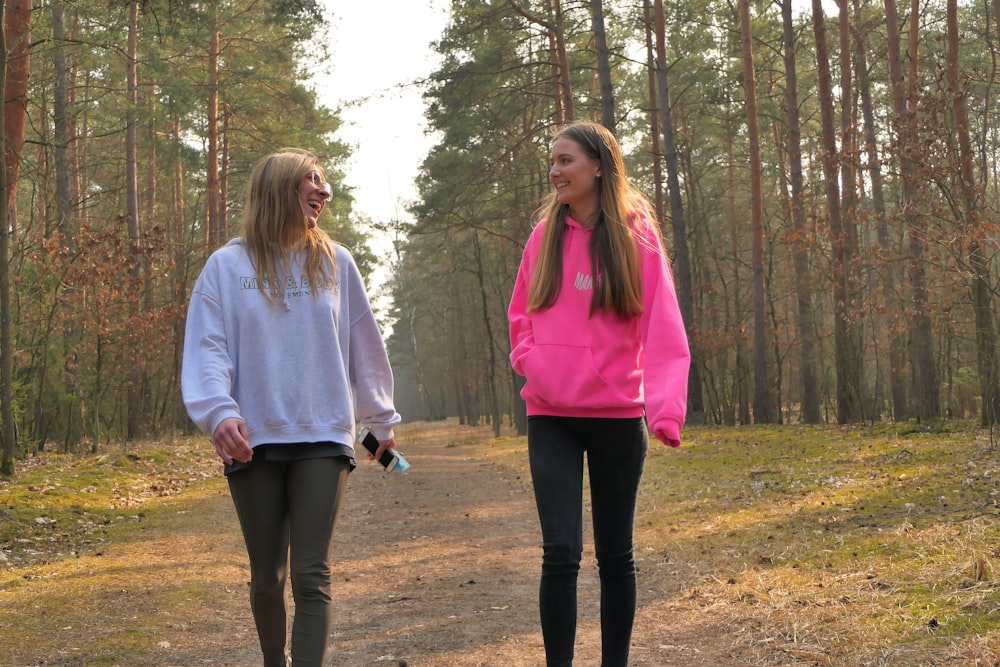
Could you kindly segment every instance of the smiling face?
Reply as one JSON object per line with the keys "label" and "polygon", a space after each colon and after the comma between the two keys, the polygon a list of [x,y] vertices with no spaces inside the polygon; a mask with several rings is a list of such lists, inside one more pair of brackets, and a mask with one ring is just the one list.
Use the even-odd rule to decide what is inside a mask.
{"label": "smiling face", "polygon": [[301,205],[306,218],[308,228],[312,229],[316,226],[318,218],[326,203],[332,196],[331,186],[325,180],[319,170],[312,168],[300,182],[298,190]]}
{"label": "smiling face", "polygon": [[553,143],[550,161],[549,177],[556,191],[559,202],[569,206],[569,215],[583,226],[592,226],[599,206],[600,168],[600,160],[590,156],[579,143],[565,136],[559,136]]}

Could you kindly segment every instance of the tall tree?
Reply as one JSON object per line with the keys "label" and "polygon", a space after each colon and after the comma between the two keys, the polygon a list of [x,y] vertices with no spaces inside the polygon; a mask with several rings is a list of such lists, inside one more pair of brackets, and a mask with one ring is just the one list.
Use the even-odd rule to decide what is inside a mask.
{"label": "tall tree", "polygon": [[501,436],[502,420],[497,376],[498,370],[496,351],[500,347],[497,342],[489,307],[490,301],[486,286],[485,276],[487,269],[484,262],[482,245],[479,232],[473,229],[472,238],[475,251],[474,255],[477,267],[476,276],[478,284],[483,323],[486,334],[488,389],[491,421],[495,438]]}
{"label": "tall tree", "polygon": [[546,0],[551,19],[545,19],[525,9],[515,0],[507,0],[510,7],[518,14],[530,22],[545,29],[551,46],[550,53],[550,64],[554,73],[555,85],[554,119],[557,124],[572,122],[575,118],[575,106],[572,89],[564,28],[562,0]]}
{"label": "tall tree", "polygon": [[990,270],[984,247],[986,241],[983,237],[981,222],[981,196],[976,182],[973,151],[969,128],[969,118],[960,68],[957,0],[947,0],[947,53],[949,90],[954,111],[955,127],[959,145],[960,177],[964,219],[963,232],[967,239],[968,257],[972,284],[971,289],[975,319],[976,353],[979,381],[982,394],[981,424],[989,428],[1000,421],[1000,371],[997,359],[997,341],[990,283]]}
{"label": "tall tree", "polygon": [[[860,30],[855,42],[855,61],[864,125],[865,151],[868,162],[867,174],[870,181],[871,198],[879,255],[879,262],[883,270],[876,276],[880,282],[879,289],[884,296],[882,301],[894,304],[898,302],[895,295],[899,282],[899,273],[894,259],[898,253],[890,238],[878,136],[867,55],[870,50],[867,32]],[[899,323],[900,315],[897,308],[883,308],[879,319],[888,325],[879,328],[888,331],[889,379],[893,418],[899,420],[905,419],[907,413],[905,376],[904,372],[905,354]],[[860,0],[854,0],[855,15],[860,17]]]}
{"label": "tall tree", "polygon": [[[13,366],[12,362],[13,350],[11,331],[10,264],[9,260],[10,244],[10,231],[7,209],[5,205],[0,211],[0,414],[2,433],[0,444],[0,475],[11,477],[14,472],[14,458],[16,439],[13,391]],[[6,37],[7,30],[2,30],[0,34],[0,72],[8,72],[8,51]],[[7,170],[0,170],[0,201],[7,201]],[[0,76],[0,99],[7,99],[6,76]],[[0,136],[6,150],[5,114],[0,117]],[[5,5],[0,2],[0,25],[5,25]]]}
{"label": "tall tree", "polygon": [[600,83],[601,123],[615,134],[617,131],[616,124],[614,90],[611,73],[610,55],[607,38],[605,23],[603,0],[591,0],[591,9],[598,77]]}
{"label": "tall tree", "polygon": [[837,421],[842,424],[859,422],[862,417],[857,350],[852,347],[851,322],[853,315],[848,286],[851,259],[848,254],[847,235],[843,224],[837,166],[838,153],[836,144],[833,107],[833,90],[827,51],[825,21],[821,0],[812,0],[813,24],[816,43],[816,57],[818,65],[819,97],[822,124],[823,166],[823,180],[832,252],[832,265],[835,355],[837,376]]}
{"label": "tall tree", "polygon": [[[126,216],[131,256],[137,254],[141,224],[139,217],[137,128],[138,122],[138,25],[139,5],[138,0],[129,2],[127,48],[127,95],[125,144],[126,156]],[[139,434],[142,379],[141,366],[137,363],[131,366],[128,393],[127,440],[135,440]],[[132,256],[130,264],[130,277],[135,290],[140,285],[141,259],[137,256]],[[130,315],[137,316],[139,307],[138,294],[132,294],[130,301]]]}
{"label": "tall tree", "polygon": [[[71,137],[69,111],[67,40],[64,3],[60,0],[54,0],[50,5],[52,22],[53,48],[53,67],[52,126],[54,143],[55,195],[55,226],[62,235],[64,244],[71,256],[77,253],[78,240],[72,212],[71,169],[69,148]],[[67,402],[68,407],[82,393],[79,388],[78,357],[74,350],[80,335],[80,325],[75,319],[68,319],[63,329],[63,334],[66,351],[64,367]],[[78,297],[78,285],[66,284],[62,298],[68,303]],[[80,413],[70,407],[67,411],[67,421],[75,421]]]}
{"label": "tall tree", "polygon": [[219,153],[220,59],[220,32],[218,24],[218,10],[213,13],[208,56],[209,73],[207,115],[206,190],[207,212],[207,248],[212,250],[222,245],[225,238],[224,222],[220,216]]}
{"label": "tall tree", "polygon": [[648,87],[650,138],[651,147],[650,154],[652,166],[655,214],[658,220],[664,220],[662,158],[660,143],[660,125],[659,120],[660,108],[658,100],[658,60],[654,48],[655,22],[650,0],[643,0],[643,18],[645,31]]}
{"label": "tall tree", "polygon": [[55,198],[56,226],[63,235],[64,241],[72,253],[76,249],[76,235],[72,221],[72,211],[71,172],[69,152],[70,136],[68,109],[69,102],[68,79],[68,64],[66,54],[66,32],[64,12],[64,3],[60,0],[54,0],[50,4],[54,45],[53,56],[54,83],[53,88],[53,120],[55,168]]}
{"label": "tall tree", "polygon": [[[671,110],[670,89],[666,58],[666,46],[665,13],[662,0],[654,0],[657,97],[651,101],[659,111],[659,123],[663,136],[663,157],[666,168],[674,255],[674,270],[680,308],[693,349],[697,349],[698,343],[693,335],[695,314],[692,264],[689,251],[682,193],[680,183],[678,156]],[[704,406],[702,390],[701,370],[697,362],[693,360],[688,377],[688,413],[694,423],[704,420]]]}
{"label": "tall tree", "polygon": [[763,187],[756,85],[757,85],[753,53],[753,38],[749,5],[749,0],[739,0],[738,7],[740,24],[745,97],[745,106],[749,147],[749,165],[751,196],[751,226],[753,289],[753,327],[754,387],[753,406],[755,423],[773,423],[778,419],[774,402],[773,379],[769,352],[770,348],[769,331],[767,324],[765,291],[764,224]]}
{"label": "tall tree", "polygon": [[31,61],[30,57],[31,49],[32,5],[31,0],[4,0],[4,27],[8,48],[5,80],[4,111],[5,164],[7,172],[7,207],[8,222],[16,236],[17,229],[16,200],[26,128]]}
{"label": "tall tree", "polygon": [[900,24],[895,0],[884,0],[887,28],[887,52],[894,110],[893,121],[898,147],[902,185],[902,215],[906,228],[908,257],[907,276],[910,300],[910,365],[914,391],[914,415],[922,419],[932,419],[940,416],[937,362],[934,356],[932,326],[928,307],[929,303],[924,263],[923,227],[917,182],[916,161],[919,152],[917,102],[920,88],[918,63],[919,51],[919,0],[913,0],[911,7],[908,60],[910,64],[908,78],[904,75],[900,41]]}
{"label": "tall tree", "polygon": [[857,311],[860,301],[854,267],[859,254],[859,244],[857,222],[859,208],[856,171],[857,155],[855,100],[852,59],[850,10],[848,0],[837,0],[839,10],[838,23],[840,74],[839,90],[840,100],[840,144],[839,155],[841,199],[842,251],[844,266],[845,293],[848,301],[848,311],[844,313],[846,326],[848,366],[845,370],[848,374],[847,380],[851,387],[852,400],[856,402],[850,414],[850,422],[858,421],[864,418],[864,390],[861,370],[862,318],[847,314]]}
{"label": "tall tree", "polygon": [[790,214],[793,232],[791,247],[795,282],[797,310],[796,327],[799,340],[799,364],[802,396],[801,403],[801,420],[806,423],[815,424],[821,421],[819,394],[815,365],[815,339],[811,281],[806,239],[806,229],[805,192],[801,153],[801,129],[799,116],[798,81],[796,62],[796,42],[792,11],[792,0],[783,0],[781,4],[783,40],[783,54],[785,66],[785,115],[787,122],[786,150],[789,160],[789,177],[791,185]]}

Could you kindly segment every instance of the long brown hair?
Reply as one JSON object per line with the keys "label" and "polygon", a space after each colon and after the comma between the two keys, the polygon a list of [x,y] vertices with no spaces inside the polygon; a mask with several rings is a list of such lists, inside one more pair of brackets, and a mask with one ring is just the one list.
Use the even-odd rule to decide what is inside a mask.
{"label": "long brown hair", "polygon": [[[594,286],[590,310],[591,316],[598,310],[612,311],[623,317],[636,317],[643,309],[640,260],[632,223],[647,215],[651,208],[646,199],[628,180],[619,144],[613,134],[600,124],[589,122],[576,122],[559,130],[553,139],[566,138],[578,144],[586,154],[600,162],[599,213],[591,235],[590,254]],[[569,206],[560,203],[554,190],[538,208],[538,217],[546,219],[539,258],[528,294],[528,311],[553,306],[561,288],[563,237]],[[655,233],[659,233],[656,225],[650,225]]]}
{"label": "long brown hair", "polygon": [[310,228],[299,197],[298,187],[309,171],[317,170],[325,181],[325,176],[317,157],[308,151],[297,149],[284,149],[258,160],[251,172],[241,232],[244,244],[252,261],[258,283],[269,301],[281,293],[285,274],[290,268],[292,253],[304,249],[306,253],[305,270],[315,298],[321,288],[330,282],[336,269],[333,243],[328,234],[317,226]]}

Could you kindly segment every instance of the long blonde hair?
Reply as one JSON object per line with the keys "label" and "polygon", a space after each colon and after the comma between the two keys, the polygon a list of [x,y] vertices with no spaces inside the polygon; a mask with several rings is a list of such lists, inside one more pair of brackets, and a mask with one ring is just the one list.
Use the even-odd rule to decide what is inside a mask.
{"label": "long blonde hair", "polygon": [[[590,256],[594,286],[590,309],[591,316],[599,310],[614,312],[622,317],[636,317],[643,309],[640,259],[632,223],[648,215],[651,208],[646,199],[628,180],[619,144],[613,134],[600,124],[580,121],[564,127],[557,132],[554,139],[563,137],[574,141],[593,159],[599,160],[599,214],[591,235]],[[547,220],[543,234],[539,258],[529,290],[528,310],[544,309],[553,305],[561,289],[563,237],[569,206],[560,203],[554,190],[538,208],[538,216]],[[650,225],[654,233],[659,234],[657,225]]]}
{"label": "long blonde hair", "polygon": [[325,175],[317,157],[308,151],[293,148],[282,150],[260,159],[251,171],[241,233],[246,248],[253,264],[258,283],[269,301],[281,293],[285,275],[290,268],[291,254],[304,249],[306,254],[304,270],[315,298],[320,290],[331,281],[336,269],[333,243],[328,234],[317,226],[310,228],[298,192],[299,185],[310,171],[317,170],[325,181]]}

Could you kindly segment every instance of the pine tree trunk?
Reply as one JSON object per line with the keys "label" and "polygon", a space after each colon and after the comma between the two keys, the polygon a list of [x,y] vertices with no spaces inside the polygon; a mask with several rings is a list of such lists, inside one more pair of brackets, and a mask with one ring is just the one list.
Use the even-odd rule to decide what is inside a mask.
{"label": "pine tree trunk", "polygon": [[613,133],[616,133],[616,122],[614,92],[611,76],[610,56],[606,33],[603,4],[602,0],[591,0],[592,25],[594,34],[598,76],[600,84],[601,116],[601,123]]}
{"label": "pine tree trunk", "polygon": [[560,83],[565,122],[569,123],[575,120],[575,108],[573,97],[563,23],[563,16],[561,0],[551,0],[554,13],[555,27],[555,39],[557,50],[557,60],[559,64]]}
{"label": "pine tree trunk", "polygon": [[[10,263],[10,231],[7,211],[9,207],[4,207],[0,212],[0,414],[2,433],[0,441],[0,475],[11,477],[14,472],[14,459],[16,435],[14,419],[13,386],[13,377],[11,327]],[[0,72],[8,72],[8,55],[5,31],[0,31]],[[9,201],[7,169],[0,173],[0,190],[5,196],[1,201]],[[6,112],[0,120],[0,137],[4,137],[4,148],[7,149],[6,121]],[[0,99],[7,99],[6,77],[0,77]],[[6,14],[4,7],[0,4],[0,13]],[[0,26],[5,24],[4,17],[0,17]]]}
{"label": "pine tree trunk", "polygon": [[959,146],[960,172],[964,205],[965,228],[972,279],[972,295],[975,318],[977,364],[982,397],[982,427],[990,427],[997,423],[1000,410],[1000,391],[996,349],[997,344],[991,295],[989,265],[979,236],[981,232],[980,217],[981,210],[980,199],[975,178],[973,151],[969,131],[969,120],[959,68],[959,31],[957,17],[957,0],[947,0],[947,19],[948,81],[953,105]]}
{"label": "pine tree trunk", "polygon": [[[664,8],[661,0],[655,0],[656,44],[656,70],[658,94],[656,104],[659,110],[659,123],[663,136],[664,161],[667,173],[668,194],[670,203],[672,235],[674,255],[673,268],[680,309],[692,349],[697,350],[697,342],[691,334],[694,321],[694,292],[691,261],[687,238],[687,233],[680,182],[678,156],[674,134],[670,103],[669,83],[667,75]],[[698,363],[693,361],[689,370],[687,407],[688,419],[693,423],[704,423],[704,406],[701,373]]]}
{"label": "pine tree trunk", "polygon": [[855,259],[859,254],[859,244],[856,221],[857,217],[858,198],[856,190],[856,164],[857,160],[855,107],[852,74],[850,16],[848,0],[837,0],[839,9],[840,100],[841,116],[840,129],[841,145],[840,150],[841,222],[843,226],[843,255],[845,290],[847,305],[845,320],[847,345],[845,362],[850,395],[855,404],[852,408],[851,422],[863,420],[865,406],[862,376],[862,318],[848,315],[858,311],[861,301],[854,269]]}
{"label": "pine tree trunk", "polygon": [[787,119],[788,135],[786,140],[791,188],[790,214],[794,238],[791,250],[796,282],[797,312],[796,322],[799,340],[799,362],[802,398],[800,420],[805,423],[816,424],[821,422],[819,394],[815,363],[815,338],[811,283],[807,245],[804,238],[806,231],[806,221],[804,195],[805,191],[801,155],[801,130],[798,112],[797,73],[795,62],[795,37],[791,0],[783,0],[782,6],[785,73],[785,114]]}
{"label": "pine tree trunk", "polygon": [[32,23],[32,0],[4,0],[4,24],[6,33],[7,55],[4,101],[4,127],[7,192],[7,223],[11,229],[11,237],[16,236],[18,226],[17,221],[16,198],[27,119],[28,90],[30,75],[31,33]]}
{"label": "pine tree trunk", "polygon": [[[883,269],[878,276],[883,282],[881,288],[884,294],[891,295],[895,293],[899,283],[899,274],[893,258],[897,255],[897,250],[891,243],[888,226],[882,175],[870,80],[868,76],[867,54],[868,48],[866,37],[860,36],[855,40],[855,65],[864,123],[865,146],[868,162],[867,174],[871,184],[870,188],[875,220],[876,237],[882,257]],[[889,379],[893,418],[898,421],[907,418],[906,388],[903,370],[905,359],[903,342],[899,332],[898,315],[893,315],[888,307],[880,317],[889,336]],[[854,0],[855,16],[860,15],[859,0]]]}
{"label": "pine tree trunk", "polygon": [[483,260],[481,244],[476,230],[472,230],[473,239],[476,261],[476,272],[478,288],[484,326],[487,337],[488,358],[487,367],[487,376],[492,424],[495,437],[500,437],[501,419],[497,381],[497,369],[496,350],[498,346],[490,315],[488,296],[484,279],[485,268]]}
{"label": "pine tree trunk", "polygon": [[[69,152],[70,137],[68,107],[68,77],[66,51],[66,31],[64,19],[64,2],[56,0],[50,4],[53,40],[53,71],[52,126],[54,150],[55,188],[54,198],[55,210],[55,226],[63,236],[64,242],[72,257],[77,251],[77,233],[72,214],[71,171]],[[69,319],[63,327],[63,344],[65,348],[65,361],[63,371],[67,396],[77,396],[82,395],[78,370],[78,360],[74,349],[81,336],[80,328],[75,320]],[[78,413],[72,400],[66,400],[68,430],[81,433],[86,430],[86,424],[75,424]],[[78,290],[77,285],[67,284],[62,296],[65,303],[72,303]],[[90,410],[96,415],[99,408],[95,393]],[[98,441],[98,435],[94,433],[94,443]]]}
{"label": "pine tree trunk", "polygon": [[646,43],[647,61],[648,94],[650,107],[649,114],[652,168],[654,183],[654,206],[657,220],[664,220],[662,157],[660,144],[659,107],[657,100],[657,62],[654,49],[654,22],[650,0],[643,0],[644,22],[644,30]]}
{"label": "pine tree trunk", "polygon": [[751,199],[751,216],[753,292],[753,345],[754,375],[753,416],[755,424],[774,423],[778,420],[773,399],[773,380],[769,352],[769,330],[767,326],[765,288],[763,191],[759,125],[749,5],[749,0],[740,0],[738,4],[740,19],[744,88],[749,147]]}
{"label": "pine tree trunk", "polygon": [[207,149],[206,162],[207,246],[210,252],[224,244],[224,234],[219,216],[219,199],[220,195],[219,178],[219,90],[220,86],[219,75],[219,31],[217,26],[213,26],[210,39],[209,54],[209,93],[207,103]]}
{"label": "pine tree trunk", "polygon": [[914,401],[913,414],[922,420],[940,417],[940,403],[938,391],[938,372],[933,350],[932,326],[927,310],[928,300],[923,260],[922,221],[919,206],[915,158],[917,151],[917,95],[919,87],[917,58],[918,54],[919,6],[915,0],[911,9],[910,52],[908,56],[910,66],[908,87],[903,72],[896,0],[884,0],[888,30],[888,56],[894,108],[894,121],[900,158],[903,204],[903,216],[906,229],[908,258],[907,275],[911,315],[909,351]]}
{"label": "pine tree trunk", "polygon": [[[126,154],[126,196],[128,235],[132,245],[131,253],[138,253],[139,232],[140,228],[138,194],[137,124],[138,120],[138,83],[137,60],[138,25],[138,1],[132,1],[129,7],[129,15],[127,45],[128,52],[126,134],[125,144]],[[137,363],[131,368],[128,386],[126,440],[130,441],[138,438],[141,413],[141,397],[145,379]],[[135,257],[129,275],[136,287],[140,284],[142,262],[140,257]],[[139,312],[139,294],[133,294],[129,313],[134,316]]]}
{"label": "pine tree trunk", "polygon": [[834,337],[837,378],[837,419],[840,424],[860,422],[862,415],[860,400],[856,349],[852,349],[852,340],[849,321],[851,316],[848,282],[849,271],[845,232],[842,217],[837,165],[838,155],[835,137],[832,84],[826,44],[825,22],[821,0],[812,0],[813,24],[816,42],[822,131],[824,189],[829,220],[829,227],[833,252],[832,263],[834,306]]}

